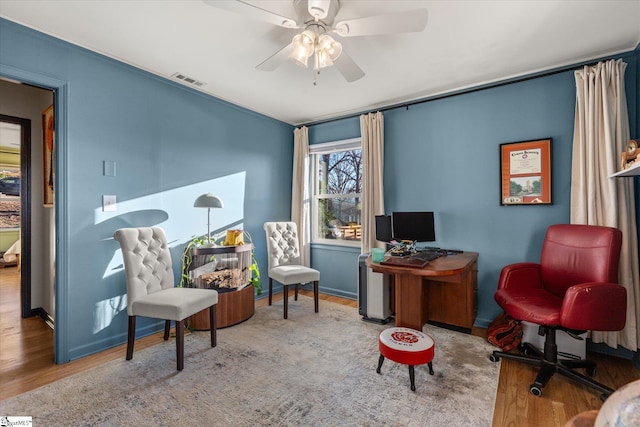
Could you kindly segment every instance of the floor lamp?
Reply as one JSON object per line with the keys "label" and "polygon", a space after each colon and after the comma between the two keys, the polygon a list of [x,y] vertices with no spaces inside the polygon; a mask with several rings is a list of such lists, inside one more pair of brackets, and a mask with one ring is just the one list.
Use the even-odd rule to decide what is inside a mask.
{"label": "floor lamp", "polygon": [[210,212],[211,208],[223,208],[223,203],[221,199],[209,193],[207,193],[199,196],[195,201],[193,206],[199,208],[207,208],[207,247],[212,247],[210,232]]}

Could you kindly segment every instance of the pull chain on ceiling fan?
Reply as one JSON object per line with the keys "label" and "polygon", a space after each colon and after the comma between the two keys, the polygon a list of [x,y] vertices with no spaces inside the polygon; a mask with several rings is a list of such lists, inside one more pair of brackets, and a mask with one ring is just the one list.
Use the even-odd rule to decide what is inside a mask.
{"label": "pull chain on ceiling fan", "polygon": [[276,14],[245,0],[226,1],[212,0],[203,0],[207,5],[236,12],[287,29],[303,29],[303,31],[293,36],[292,42],[255,67],[259,70],[271,72],[288,59],[302,67],[307,68],[309,58],[313,56],[313,68],[316,72],[323,67],[334,66],[349,83],[364,77],[365,73],[347,54],[343,49],[342,45],[327,33],[331,33],[342,38],[414,32],[421,32],[426,26],[428,15],[426,8],[396,13],[347,20],[338,22],[334,25],[334,20],[340,9],[340,0],[292,0],[293,10],[298,15],[296,19]]}

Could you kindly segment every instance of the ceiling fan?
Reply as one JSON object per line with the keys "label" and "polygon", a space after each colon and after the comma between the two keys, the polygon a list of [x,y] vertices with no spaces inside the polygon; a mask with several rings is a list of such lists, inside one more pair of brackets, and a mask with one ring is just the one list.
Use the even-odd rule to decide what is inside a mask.
{"label": "ceiling fan", "polygon": [[312,57],[313,68],[316,72],[322,68],[333,65],[349,83],[364,77],[365,73],[344,51],[341,44],[330,35],[341,37],[353,37],[415,32],[423,31],[427,22],[428,14],[426,9],[419,9],[389,14],[359,18],[334,22],[340,8],[340,0],[292,0],[294,18],[277,14],[244,0],[227,1],[211,0],[203,0],[207,5],[240,13],[288,29],[302,30],[293,37],[292,42],[255,67],[259,70],[272,71],[288,59],[307,69],[309,60]]}

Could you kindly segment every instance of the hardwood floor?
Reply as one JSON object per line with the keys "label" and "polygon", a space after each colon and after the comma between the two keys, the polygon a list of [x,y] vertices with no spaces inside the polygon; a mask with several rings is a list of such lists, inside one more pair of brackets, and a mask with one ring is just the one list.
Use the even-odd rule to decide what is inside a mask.
{"label": "hardwood floor", "polygon": [[[53,360],[53,332],[41,318],[20,319],[19,280],[17,268],[0,268],[0,401],[116,359],[125,357],[125,344],[63,365],[54,365]],[[554,377],[544,389],[541,397],[533,397],[527,389],[535,376],[535,368],[507,360],[502,360],[493,421],[493,427],[511,426],[515,427],[564,426],[567,420],[583,411],[600,408],[601,404],[597,393],[559,376]],[[640,378],[640,371],[629,361],[604,355],[590,353],[589,357],[598,363],[596,378],[614,389]],[[162,342],[162,332],[136,341],[136,351]],[[321,294],[321,299],[357,308],[357,301]],[[472,334],[484,337],[484,329],[475,328]],[[264,297],[256,302],[257,308],[268,304]],[[301,290],[303,294],[312,296],[312,292]]]}

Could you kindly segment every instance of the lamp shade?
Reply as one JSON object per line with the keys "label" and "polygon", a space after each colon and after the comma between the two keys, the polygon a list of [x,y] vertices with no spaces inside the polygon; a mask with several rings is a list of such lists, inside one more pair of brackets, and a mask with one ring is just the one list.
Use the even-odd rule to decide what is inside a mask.
{"label": "lamp shade", "polygon": [[315,40],[316,40],[315,36],[312,31],[307,30],[293,37],[292,42],[293,49],[289,56],[290,59],[299,66],[307,69],[307,61],[314,51]]}
{"label": "lamp shade", "polygon": [[193,206],[201,208],[224,208],[223,203],[221,199],[209,193],[207,193],[199,196],[195,201]]}

